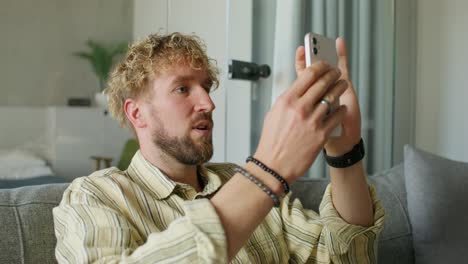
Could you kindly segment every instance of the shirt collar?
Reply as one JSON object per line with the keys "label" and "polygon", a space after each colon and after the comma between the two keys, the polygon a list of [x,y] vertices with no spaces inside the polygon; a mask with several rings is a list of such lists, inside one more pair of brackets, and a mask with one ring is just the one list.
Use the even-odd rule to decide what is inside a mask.
{"label": "shirt collar", "polygon": [[[176,182],[172,180],[159,169],[144,158],[144,157],[139,149],[135,154],[127,170],[127,174],[131,177],[133,181],[149,191],[159,200],[169,197],[178,187],[187,188],[186,184]],[[204,183],[204,188],[202,192],[197,194],[197,196],[207,196],[212,194],[220,188],[222,184],[221,180],[217,174],[204,165],[197,166],[197,170],[201,177]]]}

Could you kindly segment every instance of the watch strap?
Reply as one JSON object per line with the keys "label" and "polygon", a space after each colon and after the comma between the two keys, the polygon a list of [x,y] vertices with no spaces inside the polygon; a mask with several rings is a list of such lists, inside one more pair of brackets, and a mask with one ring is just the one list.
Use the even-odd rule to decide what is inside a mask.
{"label": "watch strap", "polygon": [[325,149],[323,149],[323,151],[325,159],[329,166],[336,168],[344,168],[349,167],[355,164],[360,161],[364,158],[365,154],[364,144],[362,138],[361,139],[358,144],[355,145],[352,150],[348,152],[341,156],[336,157],[328,156]]}

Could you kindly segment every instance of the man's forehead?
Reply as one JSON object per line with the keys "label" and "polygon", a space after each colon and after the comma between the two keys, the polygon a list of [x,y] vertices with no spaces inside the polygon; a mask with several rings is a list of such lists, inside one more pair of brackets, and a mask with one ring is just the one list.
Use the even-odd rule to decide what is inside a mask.
{"label": "man's forehead", "polygon": [[188,65],[180,65],[178,66],[172,66],[160,72],[155,74],[156,79],[157,78],[164,78],[169,81],[172,82],[177,82],[188,81],[198,79],[208,79],[209,77],[206,69],[195,69],[191,67]]}

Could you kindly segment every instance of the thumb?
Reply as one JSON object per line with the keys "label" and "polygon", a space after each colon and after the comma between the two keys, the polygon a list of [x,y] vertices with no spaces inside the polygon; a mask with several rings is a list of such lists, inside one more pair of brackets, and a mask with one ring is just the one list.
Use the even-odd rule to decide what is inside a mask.
{"label": "thumb", "polygon": [[349,80],[349,71],[348,56],[347,51],[346,44],[343,38],[341,37],[340,37],[336,39],[336,47],[338,59],[338,65],[337,65],[340,70],[342,74],[343,78]]}
{"label": "thumb", "polygon": [[305,50],[304,46],[300,46],[296,49],[295,64],[296,74],[299,75],[306,67],[305,54]]}

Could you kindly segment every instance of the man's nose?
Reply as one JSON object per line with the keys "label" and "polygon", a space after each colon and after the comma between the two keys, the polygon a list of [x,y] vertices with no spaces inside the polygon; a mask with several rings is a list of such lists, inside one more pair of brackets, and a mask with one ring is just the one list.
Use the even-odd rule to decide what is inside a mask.
{"label": "man's nose", "polygon": [[195,111],[200,112],[211,112],[215,109],[215,105],[211,98],[211,97],[208,92],[203,87],[198,94],[197,102],[195,106]]}

